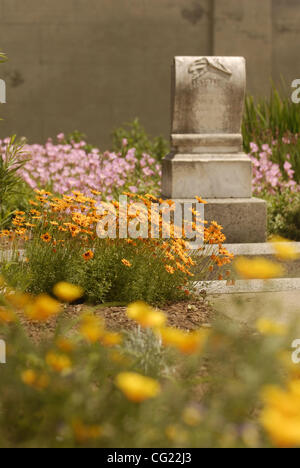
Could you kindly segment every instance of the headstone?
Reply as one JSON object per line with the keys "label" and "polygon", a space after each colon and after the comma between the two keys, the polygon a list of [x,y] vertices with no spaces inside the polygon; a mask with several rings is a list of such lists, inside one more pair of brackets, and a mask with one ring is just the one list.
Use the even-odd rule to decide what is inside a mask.
{"label": "headstone", "polygon": [[252,164],[250,158],[243,151],[241,127],[245,96],[246,76],[245,59],[241,57],[175,57],[172,75],[172,128],[171,139],[172,151],[163,161],[162,197],[188,202],[196,196],[200,196],[209,202],[205,206],[205,216],[208,221],[215,220],[223,226],[229,243],[262,242],[266,241],[266,204],[263,200],[252,198]]}

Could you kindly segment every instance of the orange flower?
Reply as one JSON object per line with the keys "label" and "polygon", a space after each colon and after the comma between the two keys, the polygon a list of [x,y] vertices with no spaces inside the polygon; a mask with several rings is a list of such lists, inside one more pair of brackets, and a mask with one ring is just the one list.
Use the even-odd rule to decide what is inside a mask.
{"label": "orange flower", "polygon": [[50,351],[47,355],[46,358],[46,362],[54,371],[58,373],[62,373],[70,370],[72,366],[72,363],[70,359],[67,355],[62,354],[58,354],[54,352]]}
{"label": "orange flower", "polygon": [[49,233],[48,233],[41,235],[41,239],[46,243],[49,243],[51,241],[52,237]]}
{"label": "orange flower", "polygon": [[94,258],[94,253],[90,250],[89,250],[82,255],[84,259],[85,260],[87,261]]}
{"label": "orange flower", "polygon": [[24,371],[21,373],[21,379],[26,385],[34,388],[38,390],[43,390],[48,387],[49,383],[49,378],[46,373],[40,374],[36,373],[33,369],[29,369]]}
{"label": "orange flower", "polygon": [[0,323],[11,323],[16,321],[17,320],[15,314],[9,309],[5,309],[5,308],[1,306],[0,309]]}
{"label": "orange flower", "polygon": [[132,372],[125,372],[118,374],[115,380],[116,385],[131,402],[139,403],[149,399],[157,397],[161,390],[160,384],[155,380],[151,378],[143,376],[139,374]]}
{"label": "orange flower", "polygon": [[176,272],[175,271],[173,267],[169,265],[166,265],[165,268],[168,273],[172,275]]}
{"label": "orange flower", "polygon": [[129,268],[133,266],[132,265],[128,260],[124,259],[122,259],[122,261],[123,265],[124,265]]}
{"label": "orange flower", "polygon": [[207,201],[204,200],[200,197],[197,196],[195,197],[198,202],[202,204],[207,204]]}

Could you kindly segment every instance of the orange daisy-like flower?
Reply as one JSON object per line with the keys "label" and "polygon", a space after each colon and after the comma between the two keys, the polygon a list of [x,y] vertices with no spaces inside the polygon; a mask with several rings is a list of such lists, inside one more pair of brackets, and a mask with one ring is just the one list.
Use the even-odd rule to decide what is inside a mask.
{"label": "orange daisy-like flower", "polygon": [[201,197],[196,196],[195,198],[198,202],[199,203],[203,204],[207,204],[207,201],[202,199]]}
{"label": "orange daisy-like flower", "polygon": [[83,256],[84,260],[88,261],[89,260],[93,258],[94,258],[94,253],[90,250],[89,250],[83,254]]}
{"label": "orange daisy-like flower", "polygon": [[122,259],[122,261],[123,265],[124,265],[129,268],[133,266],[132,265],[128,260],[124,259]]}
{"label": "orange daisy-like flower", "polygon": [[51,241],[52,237],[49,233],[48,233],[41,235],[41,238],[44,242],[49,243]]}
{"label": "orange daisy-like flower", "polygon": [[168,265],[165,266],[166,271],[170,274],[174,274],[175,272],[174,268],[172,266]]}

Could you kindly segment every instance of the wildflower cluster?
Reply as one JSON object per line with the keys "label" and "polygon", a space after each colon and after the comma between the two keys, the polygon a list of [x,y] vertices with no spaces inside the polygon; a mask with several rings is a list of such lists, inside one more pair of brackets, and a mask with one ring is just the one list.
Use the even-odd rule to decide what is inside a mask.
{"label": "wildflower cluster", "polygon": [[[128,235],[121,239],[118,231],[115,239],[106,235],[106,225],[99,225],[112,209],[117,216],[117,230],[120,230],[121,207],[117,201],[106,205],[107,212],[99,214],[97,198],[101,193],[93,190],[95,198],[85,196],[81,192],[75,191],[70,195],[64,195],[60,198],[43,190],[36,193],[36,198],[30,201],[31,208],[28,213],[17,211],[13,220],[14,229],[1,231],[0,236],[11,241],[12,247],[17,254],[20,246],[25,248],[24,258],[18,258],[3,269],[13,282],[20,280],[27,284],[29,291],[37,293],[49,292],[55,283],[66,280],[80,285],[86,292],[88,299],[96,302],[121,300],[127,302],[138,299],[145,299],[149,302],[160,300],[168,300],[189,291],[191,282],[194,278],[195,260],[192,255],[182,227],[167,224],[163,216],[153,220],[151,208],[153,202],[163,202],[152,195],[141,196],[130,193],[125,194],[131,200],[125,214],[128,224],[137,223],[137,236],[133,239]],[[225,239],[221,226],[214,222],[202,229],[203,225],[192,221],[192,228],[203,233],[204,247],[217,244],[218,252],[211,255],[206,266],[210,271],[231,262],[233,257],[223,246]],[[146,236],[139,234],[138,226],[149,220]],[[136,201],[143,202],[143,207],[138,210],[132,210]],[[159,238],[154,238],[150,235],[154,225],[159,234]],[[170,227],[170,238],[164,240],[163,232]],[[166,209],[172,208],[173,201],[163,203]],[[193,217],[200,216],[194,210]],[[201,255],[196,262],[201,263]],[[142,279],[147,278],[147,285]]]}
{"label": "wildflower cluster", "polygon": [[[106,151],[102,155],[97,147],[87,150],[87,145],[85,141],[66,143],[64,134],[59,134],[57,145],[50,139],[43,145],[36,144],[24,146],[24,152],[30,155],[30,159],[19,171],[20,176],[32,189],[41,188],[48,188],[58,194],[68,194],[75,190],[79,190],[90,197],[92,190],[100,190],[104,198],[111,199],[124,189],[137,193],[145,193],[150,190],[158,191],[160,186],[161,166],[154,158],[144,152],[141,158],[137,158],[135,148],[128,148],[124,146],[123,154]],[[0,140],[0,156],[4,157],[10,138]]]}
{"label": "wildflower cluster", "polygon": [[255,143],[250,143],[251,152],[250,156],[253,163],[253,168],[254,172],[253,177],[253,189],[255,194],[259,196],[266,194],[275,194],[276,192],[288,189],[296,192],[300,191],[300,187],[295,178],[295,171],[292,163],[290,154],[286,154],[285,160],[282,166],[278,163],[273,162],[272,156],[278,142],[274,140],[271,145],[267,144],[263,144],[261,148]]}

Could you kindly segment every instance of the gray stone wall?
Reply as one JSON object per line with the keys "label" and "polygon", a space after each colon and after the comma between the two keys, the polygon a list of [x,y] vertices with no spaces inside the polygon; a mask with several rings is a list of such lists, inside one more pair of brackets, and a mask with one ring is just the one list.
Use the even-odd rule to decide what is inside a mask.
{"label": "gray stone wall", "polygon": [[168,137],[170,129],[170,68],[174,55],[244,55],[248,62],[248,91],[260,96],[268,92],[271,76],[277,81],[281,73],[288,81],[298,77],[297,48],[300,25],[300,0],[294,0],[0,0],[0,48],[9,54],[9,62],[0,67],[0,77],[7,83],[7,104],[1,106],[1,114],[6,120],[0,124],[0,137],[14,133],[27,136],[31,142],[39,142],[62,131],[67,132],[77,129],[87,133],[91,141],[105,150],[109,145],[111,131],[117,126],[138,116],[148,131],[153,135],[162,134]]}

